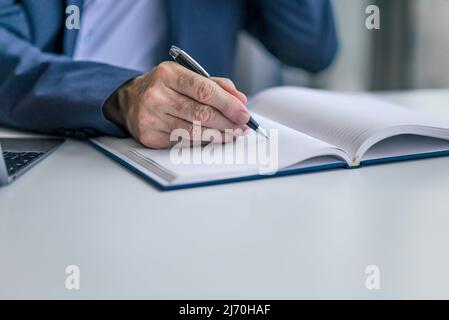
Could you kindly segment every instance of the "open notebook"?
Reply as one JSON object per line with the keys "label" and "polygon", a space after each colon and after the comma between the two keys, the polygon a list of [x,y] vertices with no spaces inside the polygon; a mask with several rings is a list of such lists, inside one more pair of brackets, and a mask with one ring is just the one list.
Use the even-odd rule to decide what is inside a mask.
{"label": "open notebook", "polygon": [[[93,144],[122,164],[155,184],[162,189],[168,190],[261,178],[334,168],[357,167],[370,164],[445,155],[449,155],[449,118],[441,118],[424,113],[417,112],[367,96],[339,94],[325,91],[287,87],[266,90],[253,98],[250,103],[252,114],[262,127],[268,130],[275,146],[261,139],[256,139],[253,132],[231,144],[197,147],[185,150],[191,159],[199,159],[206,153],[218,154],[218,148],[225,154],[231,153],[231,159],[246,159],[247,161],[202,161],[202,163],[173,161],[173,150],[149,150],[131,139],[120,139],[108,137],[93,139]],[[248,161],[252,154],[261,150],[265,151],[261,161]],[[262,149],[259,144],[265,144]],[[276,168],[273,172],[273,163]]]}

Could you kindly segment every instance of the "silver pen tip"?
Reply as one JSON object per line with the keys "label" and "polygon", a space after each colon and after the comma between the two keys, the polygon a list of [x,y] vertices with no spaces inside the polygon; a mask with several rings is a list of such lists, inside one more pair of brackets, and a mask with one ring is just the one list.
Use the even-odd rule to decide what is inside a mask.
{"label": "silver pen tip", "polygon": [[258,132],[262,135],[268,140],[270,140],[269,136],[268,135],[265,130],[259,127],[258,130]]}

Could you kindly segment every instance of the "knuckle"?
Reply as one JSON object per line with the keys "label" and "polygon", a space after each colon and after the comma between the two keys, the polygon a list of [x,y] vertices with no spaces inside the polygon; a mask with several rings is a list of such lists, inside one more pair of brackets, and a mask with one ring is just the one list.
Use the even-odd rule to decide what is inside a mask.
{"label": "knuckle", "polygon": [[151,73],[152,76],[157,79],[161,79],[161,77],[163,77],[164,72],[162,70],[159,64],[158,66],[154,67],[154,68]]}
{"label": "knuckle", "polygon": [[199,83],[197,90],[197,95],[200,102],[206,103],[210,101],[214,96],[215,92],[215,86],[213,86],[211,82],[204,80]]}
{"label": "knuckle", "polygon": [[209,122],[212,118],[212,112],[211,108],[205,105],[200,105],[202,106],[198,106],[195,111],[195,119],[201,123],[205,124]]}
{"label": "knuckle", "polygon": [[159,93],[158,90],[154,89],[155,88],[150,88],[144,92],[143,97],[144,101],[149,101],[147,102],[155,103],[161,99],[159,98],[161,98]]}
{"label": "knuckle", "polygon": [[170,62],[163,62],[156,67],[155,66],[153,73],[156,78],[161,79],[165,79],[170,75],[172,71],[171,67]]}
{"label": "knuckle", "polygon": [[170,73],[172,68],[171,66],[171,62],[166,61],[161,63],[157,66],[157,69],[161,72],[166,73]]}

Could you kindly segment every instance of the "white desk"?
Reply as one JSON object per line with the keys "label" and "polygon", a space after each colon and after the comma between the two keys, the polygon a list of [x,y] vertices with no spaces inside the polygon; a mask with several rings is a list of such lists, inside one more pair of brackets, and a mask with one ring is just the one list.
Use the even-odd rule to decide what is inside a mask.
{"label": "white desk", "polygon": [[[342,170],[181,191],[162,193],[84,143],[70,141],[53,155],[9,187],[0,190],[0,298],[156,298],[205,299],[252,298],[256,299],[339,298],[449,298],[449,157],[371,167],[360,170]],[[420,92],[385,95],[395,101],[449,116],[449,91],[424,91]],[[77,264],[81,269],[81,291],[70,291],[65,288],[65,267]],[[366,265],[378,265],[381,272],[381,289],[377,291],[366,290]]]}

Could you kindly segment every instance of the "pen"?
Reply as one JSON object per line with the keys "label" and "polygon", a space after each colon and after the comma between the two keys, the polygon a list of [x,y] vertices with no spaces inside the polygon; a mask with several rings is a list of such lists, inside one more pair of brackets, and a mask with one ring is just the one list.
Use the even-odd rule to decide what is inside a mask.
{"label": "pen", "polygon": [[[210,78],[210,76],[205,69],[190,56],[185,52],[176,46],[172,46],[169,53],[172,58],[178,63],[188,69],[207,78]],[[266,139],[270,139],[266,132],[257,122],[252,116],[247,124],[247,126],[251,129],[265,137]]]}

